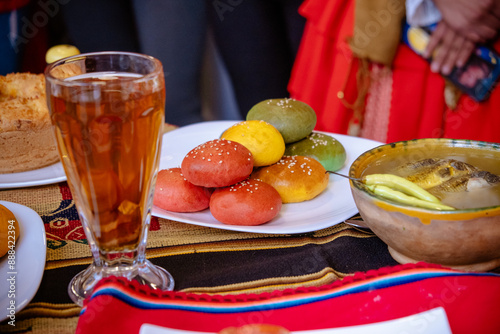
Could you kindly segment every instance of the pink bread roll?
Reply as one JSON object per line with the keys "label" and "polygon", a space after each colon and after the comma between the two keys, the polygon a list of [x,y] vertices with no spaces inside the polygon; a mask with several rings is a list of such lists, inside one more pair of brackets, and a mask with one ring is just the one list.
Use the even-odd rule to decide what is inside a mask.
{"label": "pink bread roll", "polygon": [[282,201],[278,192],[271,186],[261,181],[249,179],[229,187],[221,188],[215,190],[210,200],[210,210],[213,216],[219,221],[225,224],[232,225],[246,225],[250,226],[259,225],[268,222],[278,215],[282,205]]}
{"label": "pink bread roll", "polygon": [[212,190],[207,188],[195,185],[186,180],[182,173],[180,168],[172,168],[159,171],[157,178],[156,186],[154,195],[153,204],[162,209],[175,212],[194,212],[203,210],[209,207]]}
{"label": "pink bread roll", "polygon": [[250,175],[253,169],[253,157],[250,151],[245,147],[239,143],[222,139],[214,139],[198,146],[189,152],[184,158],[181,165],[182,173],[188,181],[196,185],[207,187],[224,187],[232,185],[244,180]]}

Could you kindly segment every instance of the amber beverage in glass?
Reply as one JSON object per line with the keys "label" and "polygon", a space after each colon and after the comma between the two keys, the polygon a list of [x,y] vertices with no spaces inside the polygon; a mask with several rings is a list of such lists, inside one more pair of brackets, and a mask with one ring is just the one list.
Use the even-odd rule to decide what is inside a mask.
{"label": "amber beverage in glass", "polygon": [[166,270],[150,263],[145,256],[148,229],[151,216],[152,197],[158,169],[164,119],[165,90],[162,66],[155,58],[140,54],[121,52],[98,52],[69,57],[48,66],[45,72],[49,108],[61,159],[67,178],[93,257],[93,263],[70,282],[68,290],[70,296],[75,303],[82,305],[85,298],[91,294],[94,286],[101,278],[111,276],[122,276],[162,290],[173,290],[173,279]]}

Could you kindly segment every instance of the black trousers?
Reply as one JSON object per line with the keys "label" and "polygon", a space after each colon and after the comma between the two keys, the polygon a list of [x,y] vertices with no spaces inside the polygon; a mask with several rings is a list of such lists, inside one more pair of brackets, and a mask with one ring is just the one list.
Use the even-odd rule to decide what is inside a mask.
{"label": "black trousers", "polygon": [[210,22],[213,28],[216,43],[227,68],[232,82],[240,113],[244,119],[251,107],[260,101],[271,98],[282,98],[288,96],[287,86],[293,64],[300,42],[306,19],[297,12],[303,0],[208,0],[207,6]]}
{"label": "black trousers", "polygon": [[165,110],[165,121],[180,126],[202,121],[200,82],[207,26],[206,19],[205,2],[200,0],[72,0],[61,6],[63,22],[66,28],[69,42],[75,44],[82,52],[103,51],[128,51],[141,52],[156,57],[162,62],[165,74],[166,101]]}

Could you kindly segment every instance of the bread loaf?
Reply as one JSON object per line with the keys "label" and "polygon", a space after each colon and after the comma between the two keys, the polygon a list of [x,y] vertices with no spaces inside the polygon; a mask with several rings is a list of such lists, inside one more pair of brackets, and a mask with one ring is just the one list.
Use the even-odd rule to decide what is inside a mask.
{"label": "bread loaf", "polygon": [[10,173],[27,171],[47,166],[57,162],[59,158],[45,96],[45,83],[43,75],[23,73],[0,76],[0,108],[1,112],[0,121],[0,173]]}

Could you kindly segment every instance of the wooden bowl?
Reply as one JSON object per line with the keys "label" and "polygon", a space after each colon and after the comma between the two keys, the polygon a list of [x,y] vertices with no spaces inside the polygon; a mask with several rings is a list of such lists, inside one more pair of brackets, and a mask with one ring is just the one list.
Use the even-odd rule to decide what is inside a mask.
{"label": "wooden bowl", "polygon": [[[500,205],[450,211],[436,211],[399,204],[375,195],[357,182],[351,182],[351,189],[355,202],[366,225],[382,240],[386,243],[393,258],[400,263],[408,263],[422,261],[468,271],[488,271],[500,267]],[[452,158],[468,162],[480,168],[500,176],[500,144],[466,140],[438,139],[418,139],[379,146],[359,156],[350,167],[349,176],[356,178],[375,173],[386,173],[403,164],[428,158]]]}

